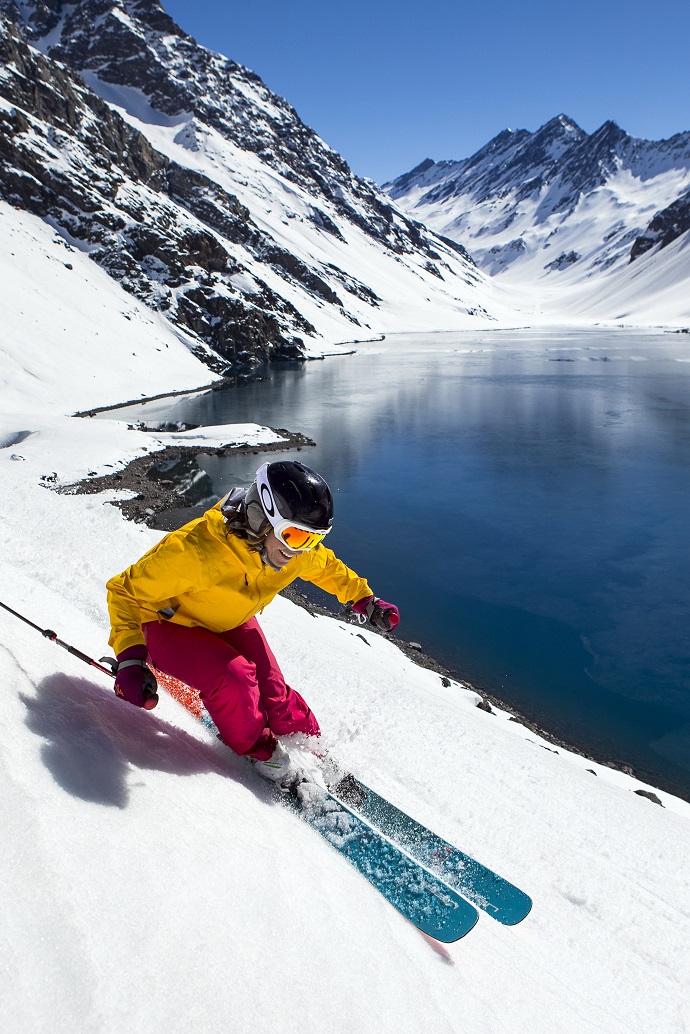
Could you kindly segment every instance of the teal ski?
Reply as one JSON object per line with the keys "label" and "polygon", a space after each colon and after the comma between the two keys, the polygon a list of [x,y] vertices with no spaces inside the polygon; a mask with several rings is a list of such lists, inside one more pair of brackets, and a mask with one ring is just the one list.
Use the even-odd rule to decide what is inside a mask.
{"label": "teal ski", "polygon": [[350,808],[426,869],[435,874],[448,887],[457,892],[498,921],[507,925],[515,925],[526,917],[533,905],[530,897],[514,885],[459,849],[439,837],[348,773],[329,789],[332,796]]}
{"label": "teal ski", "polygon": [[439,877],[426,869],[362,817],[353,813],[347,805],[314,784],[301,784],[295,794],[281,794],[280,799],[295,811],[357,869],[395,908],[421,931],[439,941],[447,943],[459,940],[473,928],[479,917],[473,906]]}
{"label": "teal ski", "polygon": [[[479,919],[474,904],[488,911],[502,922],[519,922],[531,908],[531,900],[515,887],[441,839],[368,788],[352,775],[343,776],[341,771],[339,782],[325,791],[315,784],[303,783],[295,794],[279,793],[279,800],[294,810],[341,854],[403,915],[424,933],[442,942],[451,943],[466,935]],[[216,729],[207,712],[192,710],[187,699],[172,682],[161,675],[160,683],[210,729]],[[522,902],[522,908],[509,909],[510,891]]]}

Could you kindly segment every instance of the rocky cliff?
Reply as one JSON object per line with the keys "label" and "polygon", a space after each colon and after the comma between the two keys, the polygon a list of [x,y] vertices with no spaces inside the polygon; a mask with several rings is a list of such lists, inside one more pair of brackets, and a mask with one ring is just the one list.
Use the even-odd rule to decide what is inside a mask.
{"label": "rocky cliff", "polygon": [[128,290],[197,338],[199,354],[217,369],[303,355],[305,341],[348,339],[395,328],[397,302],[438,303],[445,319],[485,312],[483,282],[461,244],[441,238],[401,212],[375,184],[355,177],[343,159],[304,124],[287,102],[271,93],[254,73],[202,47],[174,23],[156,0],[88,0],[71,4],[56,0],[0,0],[0,198],[49,220],[72,244],[85,250]]}
{"label": "rocky cliff", "polygon": [[669,206],[656,214],[647,227],[644,233],[634,241],[630,255],[630,261],[634,261],[638,257],[656,247],[663,249],[690,229],[690,190],[688,190]]}

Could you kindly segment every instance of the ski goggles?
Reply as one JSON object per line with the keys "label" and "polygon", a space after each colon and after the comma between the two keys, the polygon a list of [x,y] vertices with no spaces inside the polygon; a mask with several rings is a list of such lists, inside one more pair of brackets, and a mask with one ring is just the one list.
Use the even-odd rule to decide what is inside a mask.
{"label": "ski goggles", "polygon": [[303,551],[313,549],[321,543],[331,529],[316,530],[290,522],[285,519],[273,525],[273,530],[277,538],[292,551]]}
{"label": "ski goggles", "polygon": [[304,551],[313,549],[320,544],[331,529],[315,529],[283,517],[277,503],[267,477],[268,464],[263,464],[256,473],[256,486],[261,506],[272,527],[277,538],[288,548],[293,551]]}

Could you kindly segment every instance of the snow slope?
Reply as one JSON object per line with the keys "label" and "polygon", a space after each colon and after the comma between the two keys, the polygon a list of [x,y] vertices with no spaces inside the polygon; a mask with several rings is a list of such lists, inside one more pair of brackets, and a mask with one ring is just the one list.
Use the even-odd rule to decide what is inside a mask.
{"label": "snow slope", "polygon": [[[289,680],[303,691],[321,721],[325,740],[348,766],[410,813],[523,887],[535,900],[531,916],[511,930],[483,915],[473,933],[444,952],[435,950],[315,833],[272,800],[267,787],[165,694],[155,712],[139,712],[115,698],[111,683],[0,609],[0,885],[3,889],[0,982],[3,1030],[9,1034],[123,1034],[248,1031],[433,1034],[554,1034],[679,1034],[690,1030],[686,996],[690,959],[690,805],[659,792],[664,809],[635,794],[637,780],[553,748],[504,715],[479,711],[475,694],[417,667],[383,638],[329,618],[317,618],[278,598],[261,619]],[[54,244],[43,223],[2,210],[2,228],[15,256],[3,249],[2,393],[0,447],[0,599],[95,658],[108,649],[104,581],[154,544],[160,533],[124,521],[106,496],[57,495],[42,479],[51,471],[63,485],[92,471],[103,474],[144,449],[155,450],[165,442],[116,420],[82,421],[66,414],[125,397],[199,383],[202,367],[168,325],[140,309],[85,257]],[[258,442],[262,432],[252,427],[193,432]],[[83,355],[92,347],[101,374],[95,382]]]}
{"label": "snow slope", "polygon": [[2,391],[2,419],[11,411],[32,407],[70,413],[86,403],[88,409],[141,397],[205,385],[218,379],[190,350],[200,345],[126,292],[84,253],[70,246],[47,222],[0,201],[0,286],[3,314],[0,324],[0,387]]}
{"label": "snow slope", "polygon": [[540,291],[540,303],[543,316],[551,313],[565,320],[611,322],[638,325],[674,326],[690,324],[690,230],[663,248],[655,247],[630,264],[611,272],[602,279],[583,284],[566,274],[560,287],[545,283]]}
{"label": "snow slope", "polygon": [[[447,964],[314,833],[271,801],[268,792],[168,697],[149,715],[127,707],[114,697],[109,683],[5,613],[0,613],[1,804],[4,847],[0,867],[5,896],[2,977],[5,1031],[243,1031],[275,1027],[285,1031],[590,1032],[686,1031],[690,892],[686,862],[690,845],[690,807],[663,795],[665,810],[632,793],[636,781],[547,748],[520,726],[476,709],[474,696],[416,667],[380,638],[367,633],[368,646],[338,620],[315,618],[279,599],[261,619],[289,679],[306,692],[339,756],[397,803],[521,885],[534,897],[534,911],[519,928],[505,929],[484,916],[471,936],[449,949]],[[119,513],[98,497],[59,497],[37,486],[41,463],[68,469],[73,447],[53,440],[18,464],[2,450],[2,598],[86,651],[101,656],[107,636],[103,581],[155,541],[155,533],[122,522]],[[117,461],[117,432],[103,429],[102,461]],[[41,534],[26,515],[41,511]]]}

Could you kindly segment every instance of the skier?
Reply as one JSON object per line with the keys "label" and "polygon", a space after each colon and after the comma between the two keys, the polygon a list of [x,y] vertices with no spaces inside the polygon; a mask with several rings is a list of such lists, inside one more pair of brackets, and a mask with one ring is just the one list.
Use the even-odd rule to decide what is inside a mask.
{"label": "skier", "polygon": [[287,684],[255,617],[281,590],[298,578],[313,582],[350,606],[359,619],[387,632],[399,624],[398,608],[375,597],[366,580],[347,567],[322,542],[332,527],[333,496],[323,478],[301,462],[280,461],[261,465],[249,490],[235,488],[202,516],[166,536],[140,560],[107,583],[111,629],[110,644],[117,655],[116,694],[135,706],[152,709],[157,702],[155,679],[146,662],[197,689],[224,742],[238,754],[253,758],[258,772],[283,786],[305,776],[304,754],[293,749],[293,757],[277,738],[296,733],[319,736],[319,723],[301,695]]}

